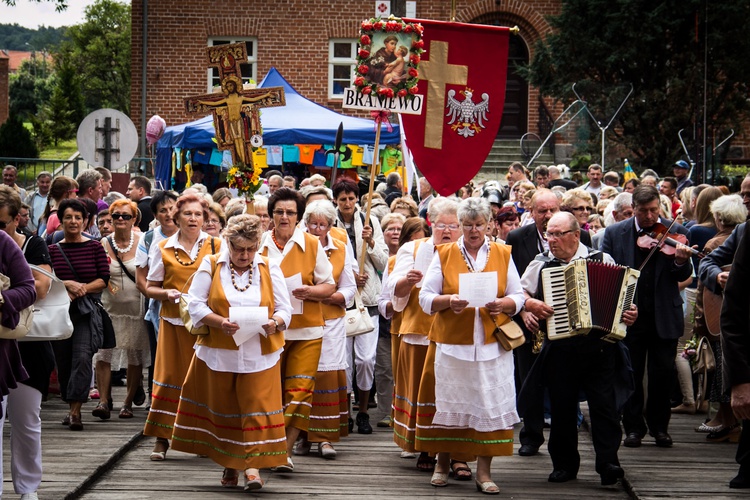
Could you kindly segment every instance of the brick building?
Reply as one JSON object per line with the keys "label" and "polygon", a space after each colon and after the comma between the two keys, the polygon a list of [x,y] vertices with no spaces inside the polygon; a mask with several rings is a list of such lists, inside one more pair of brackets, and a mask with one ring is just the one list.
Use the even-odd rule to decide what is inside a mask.
{"label": "brick building", "polygon": [[[317,2],[294,0],[260,2],[256,0],[228,1],[184,0],[177,9],[172,2],[145,2],[148,13],[145,39],[143,25],[144,0],[132,0],[132,73],[131,116],[138,129],[152,114],[159,114],[171,125],[197,119],[184,111],[182,98],[207,92],[218,82],[218,75],[206,69],[204,46],[245,40],[250,60],[243,75],[260,80],[272,66],[276,67],[295,89],[307,98],[332,109],[340,110],[342,89],[350,85],[361,19],[373,17],[375,3],[368,1],[332,0]],[[511,37],[510,64],[528,62],[535,42],[551,30],[544,17],[556,13],[560,4],[559,0],[471,0],[459,2],[456,19],[461,22],[520,27],[520,35]],[[539,109],[539,92],[510,71],[505,112],[499,137],[517,140],[527,131],[538,132]],[[415,5],[417,18],[449,20],[451,2],[439,0],[418,0]],[[143,56],[144,42],[146,46],[145,76],[146,98],[142,102]]]}

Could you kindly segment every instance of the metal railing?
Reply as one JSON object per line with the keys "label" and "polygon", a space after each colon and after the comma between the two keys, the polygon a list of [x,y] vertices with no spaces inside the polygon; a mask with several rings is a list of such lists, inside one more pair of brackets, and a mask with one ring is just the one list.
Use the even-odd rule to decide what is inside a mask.
{"label": "metal railing", "polygon": [[[77,154],[68,159],[15,158],[11,157],[0,157],[0,166],[13,165],[18,169],[17,184],[27,190],[36,188],[36,176],[43,171],[51,172],[54,177],[61,175],[76,178],[81,171],[91,167]],[[128,164],[113,171],[126,173],[141,174],[153,178],[153,166],[154,158],[138,157],[132,159]]]}
{"label": "metal railing", "polygon": [[[538,103],[539,119],[538,121],[539,137],[548,137],[553,130],[555,121],[551,113],[540,94],[538,97]],[[554,158],[555,148],[555,140],[554,133],[547,143],[547,147],[549,148],[549,152]]]}

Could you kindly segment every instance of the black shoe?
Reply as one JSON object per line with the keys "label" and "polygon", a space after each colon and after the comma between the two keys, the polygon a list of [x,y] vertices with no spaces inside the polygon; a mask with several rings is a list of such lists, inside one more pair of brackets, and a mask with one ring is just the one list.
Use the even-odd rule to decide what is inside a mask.
{"label": "black shoe", "polygon": [[642,436],[637,433],[633,432],[627,434],[626,438],[624,439],[623,444],[625,447],[636,448],[641,446]]}
{"label": "black shoe", "polygon": [[354,420],[350,417],[348,420],[348,427],[349,433],[351,433],[353,432],[354,424]]}
{"label": "black shoe", "polygon": [[613,464],[606,464],[602,469],[600,473],[601,481],[601,485],[606,486],[616,484],[618,480],[624,478],[624,470],[620,466]]}
{"label": "black shoe", "polygon": [[564,470],[560,469],[556,469],[548,476],[548,481],[554,483],[563,483],[572,480],[576,479],[577,474]]}
{"label": "black shoe", "polygon": [[136,405],[137,406],[141,406],[145,403],[146,399],[146,394],[144,390],[142,385],[141,385],[137,387],[136,393],[132,403]]}
{"label": "black shoe", "polygon": [[520,447],[518,452],[519,456],[533,456],[537,454],[539,450],[539,447],[537,446],[532,445],[528,444],[524,444]]}
{"label": "black shoe", "polygon": [[671,437],[668,433],[664,432],[658,432],[654,435],[656,446],[661,447],[670,447],[673,445],[673,441]]}
{"label": "black shoe", "polygon": [[357,432],[360,434],[372,434],[372,428],[369,422],[369,414],[359,412],[356,417],[357,428],[358,426]]}
{"label": "black shoe", "polygon": [[750,475],[743,473],[743,471],[740,471],[737,476],[730,480],[729,484],[729,488],[736,489],[745,489],[750,488]]}

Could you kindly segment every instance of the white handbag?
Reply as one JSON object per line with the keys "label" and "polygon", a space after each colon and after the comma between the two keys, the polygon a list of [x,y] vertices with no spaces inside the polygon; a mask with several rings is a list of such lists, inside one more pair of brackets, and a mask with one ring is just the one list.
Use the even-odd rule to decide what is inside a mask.
{"label": "white handbag", "polygon": [[40,341],[63,340],[70,338],[74,329],[69,312],[71,302],[63,282],[53,274],[35,265],[29,265],[31,269],[51,279],[51,285],[49,291],[45,298],[35,302],[33,312],[33,324],[28,334],[18,341]]}
{"label": "white handbag", "polygon": [[[32,326],[33,320],[33,305],[20,311],[20,317],[16,328],[12,329],[0,326],[0,339],[19,340],[27,335]],[[3,274],[0,274],[0,290],[9,290],[11,283],[9,277]],[[4,299],[0,295],[0,305],[4,303]]]}
{"label": "white handbag", "polygon": [[346,311],[345,319],[346,331],[346,337],[352,337],[371,332],[375,328],[367,309],[363,304],[359,290],[356,290],[354,298],[354,308]]}

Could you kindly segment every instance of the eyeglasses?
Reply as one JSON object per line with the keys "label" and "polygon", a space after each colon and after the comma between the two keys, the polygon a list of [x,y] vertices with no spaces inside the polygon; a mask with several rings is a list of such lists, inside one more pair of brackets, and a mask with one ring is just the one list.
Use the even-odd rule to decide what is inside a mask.
{"label": "eyeglasses", "polygon": [[121,219],[125,221],[129,221],[129,220],[133,219],[133,215],[129,214],[117,213],[112,213],[111,216],[113,220],[116,220]]}
{"label": "eyeglasses", "polygon": [[307,226],[307,227],[314,230],[321,229],[319,230],[324,230],[328,229],[329,225],[328,224],[310,223]]}
{"label": "eyeglasses", "polygon": [[253,246],[249,247],[243,247],[237,246],[234,244],[230,242],[230,249],[235,253],[240,254],[249,253],[247,254],[252,254],[257,252],[259,248],[259,245],[257,244]]}
{"label": "eyeglasses", "polygon": [[399,227],[389,227],[383,232],[401,232],[403,228]]}
{"label": "eyeglasses", "polygon": [[583,206],[579,207],[573,207],[569,209],[576,212],[581,211],[591,211],[592,209],[591,207],[587,206]]}
{"label": "eyeglasses", "polygon": [[458,224],[446,224],[440,223],[438,224],[434,224],[433,227],[438,230],[442,231],[447,229],[451,231],[455,231],[459,228]]}
{"label": "eyeglasses", "polygon": [[221,222],[217,219],[210,219],[205,222],[206,225],[217,225]]}
{"label": "eyeglasses", "polygon": [[285,216],[290,218],[292,217],[296,217],[298,213],[298,212],[294,211],[274,210],[272,214],[279,217],[283,217]]}
{"label": "eyeglasses", "polygon": [[479,224],[469,225],[465,224],[464,223],[463,228],[465,231],[469,231],[476,230],[481,232],[484,231],[487,226],[487,224]]}
{"label": "eyeglasses", "polygon": [[545,232],[545,238],[548,239],[552,238],[556,239],[560,239],[561,238],[565,235],[574,231],[572,230],[566,230],[568,231],[556,232]]}

